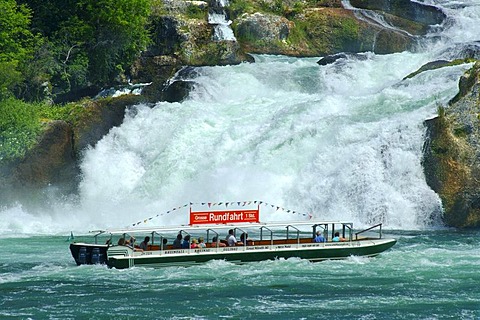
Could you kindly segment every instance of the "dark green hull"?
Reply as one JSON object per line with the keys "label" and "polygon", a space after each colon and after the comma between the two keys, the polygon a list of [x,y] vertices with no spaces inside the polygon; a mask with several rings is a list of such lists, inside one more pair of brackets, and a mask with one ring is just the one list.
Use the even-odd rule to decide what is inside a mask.
{"label": "dark green hull", "polygon": [[251,247],[236,249],[238,251],[228,251],[229,248],[223,248],[217,252],[212,250],[192,249],[180,250],[178,254],[171,254],[159,252],[159,254],[141,255],[133,257],[114,256],[108,257],[107,264],[111,267],[119,269],[128,268],[134,266],[160,267],[165,266],[188,266],[203,263],[212,260],[224,260],[236,263],[241,263],[268,260],[272,260],[282,258],[286,259],[295,257],[313,261],[318,261],[330,259],[342,259],[352,256],[374,256],[392,247],[397,241],[393,239],[383,239],[380,241],[365,241],[365,243],[355,242],[353,246],[349,243],[333,244],[320,247],[317,245],[305,245],[300,248],[296,248],[286,249],[277,247],[273,249],[266,249],[267,246],[263,247]]}

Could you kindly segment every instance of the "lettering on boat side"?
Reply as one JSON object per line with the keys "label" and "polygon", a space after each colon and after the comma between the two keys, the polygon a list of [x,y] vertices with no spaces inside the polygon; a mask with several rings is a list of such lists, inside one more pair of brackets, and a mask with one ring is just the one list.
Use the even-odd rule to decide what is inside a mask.
{"label": "lettering on boat side", "polygon": [[185,250],[169,250],[164,252],[166,253],[164,254],[176,254],[185,253]]}
{"label": "lettering on boat side", "polygon": [[287,248],[291,248],[291,245],[280,245],[276,247],[280,249]]}

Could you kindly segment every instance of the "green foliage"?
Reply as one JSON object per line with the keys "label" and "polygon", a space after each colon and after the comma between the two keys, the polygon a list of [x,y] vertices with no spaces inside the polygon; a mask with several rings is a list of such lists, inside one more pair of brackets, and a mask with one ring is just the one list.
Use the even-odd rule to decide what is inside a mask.
{"label": "green foliage", "polygon": [[253,6],[251,1],[241,0],[230,0],[230,5],[226,8],[231,18],[231,19],[235,19],[240,15],[244,13],[252,13],[256,10]]}
{"label": "green foliage", "polygon": [[86,24],[84,32],[85,37],[80,39],[84,41],[89,60],[88,69],[89,79],[95,84],[101,86],[111,82],[129,66],[140,52],[145,49],[150,40],[148,30],[146,28],[151,7],[148,0],[100,0],[96,1],[88,0],[81,0],[78,4],[82,15],[81,19]]}
{"label": "green foliage", "polygon": [[21,82],[23,77],[19,66],[23,65],[33,54],[34,37],[29,28],[31,13],[25,6],[17,5],[16,0],[2,0],[0,3],[0,100],[6,98],[10,93],[14,86]]}
{"label": "green foliage", "polygon": [[[66,93],[91,86],[101,87],[112,84],[116,79],[120,78],[150,41],[148,26],[149,19],[152,8],[161,8],[160,0],[97,0],[16,0],[24,4],[20,7],[28,14],[27,5],[33,10],[32,28],[39,31],[44,37],[34,37],[32,54],[29,59],[18,64],[24,68],[19,70],[27,80],[16,89],[17,96],[30,100],[38,100],[47,98],[51,95]],[[8,2],[15,3],[15,0],[8,0]]]}
{"label": "green foliage", "polygon": [[22,80],[22,74],[17,70],[18,61],[0,61],[0,101],[10,96],[11,96],[11,89],[18,83]]}
{"label": "green foliage", "polygon": [[70,121],[72,118],[73,110],[78,109],[78,105],[74,104],[70,104],[63,106],[53,106],[43,103],[27,103],[17,99],[11,98],[0,101],[0,162],[5,161],[24,156],[29,149],[36,144],[39,136],[42,132],[44,122],[51,120],[61,120]]}
{"label": "green foliage", "polygon": [[438,115],[440,118],[444,118],[446,114],[446,109],[443,105],[439,104],[437,106],[437,111]]}
{"label": "green foliage", "polygon": [[186,14],[188,18],[193,19],[199,19],[203,20],[207,18],[207,14],[208,14],[207,10],[203,9],[196,5],[190,4],[186,7]]}
{"label": "green foliage", "polygon": [[9,160],[19,156],[23,156],[28,149],[30,147],[36,142],[36,138],[39,132],[41,127],[37,117],[35,108],[28,104],[14,99],[6,99],[0,102],[0,161]]}

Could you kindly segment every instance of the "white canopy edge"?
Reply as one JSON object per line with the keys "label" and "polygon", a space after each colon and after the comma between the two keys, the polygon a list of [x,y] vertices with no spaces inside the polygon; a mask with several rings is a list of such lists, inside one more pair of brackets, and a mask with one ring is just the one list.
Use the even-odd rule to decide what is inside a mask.
{"label": "white canopy edge", "polygon": [[95,230],[90,231],[90,233],[94,233],[101,234],[106,233],[114,235],[123,234],[143,233],[143,234],[155,232],[158,233],[186,231],[187,232],[210,229],[215,230],[219,229],[250,228],[257,228],[264,227],[271,228],[292,226],[293,227],[309,226],[313,227],[314,225],[337,224],[350,225],[348,226],[353,227],[353,223],[344,221],[330,221],[311,220],[307,221],[289,221],[279,222],[257,223],[243,223],[221,224],[209,224],[189,225],[167,226],[160,226],[144,228],[131,228],[117,229]]}

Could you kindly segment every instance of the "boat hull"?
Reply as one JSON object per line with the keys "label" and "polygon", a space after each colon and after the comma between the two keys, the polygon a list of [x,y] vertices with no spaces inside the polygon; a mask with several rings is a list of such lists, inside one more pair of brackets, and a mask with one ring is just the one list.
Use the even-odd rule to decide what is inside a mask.
{"label": "boat hull", "polygon": [[70,243],[70,251],[77,265],[88,264],[107,264],[107,250],[109,246],[105,245],[92,244],[84,243]]}
{"label": "boat hull", "polygon": [[281,258],[299,258],[311,261],[319,261],[331,259],[343,259],[353,256],[374,256],[389,249],[396,243],[396,239],[378,239],[376,240],[371,240],[337,243],[316,243],[287,245],[245,246],[199,249],[187,249],[171,250],[139,253],[129,249],[113,247],[108,250],[107,264],[111,267],[119,269],[127,268],[135,266],[156,267],[173,266],[187,266],[204,263],[211,260],[224,260],[236,263],[242,263],[266,260],[273,260]]}

